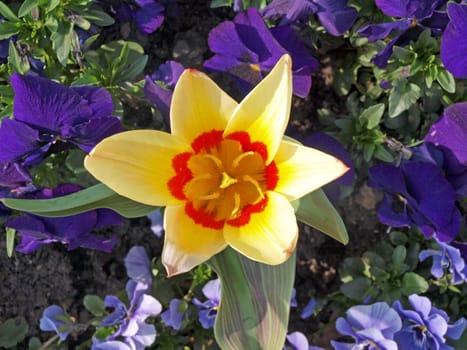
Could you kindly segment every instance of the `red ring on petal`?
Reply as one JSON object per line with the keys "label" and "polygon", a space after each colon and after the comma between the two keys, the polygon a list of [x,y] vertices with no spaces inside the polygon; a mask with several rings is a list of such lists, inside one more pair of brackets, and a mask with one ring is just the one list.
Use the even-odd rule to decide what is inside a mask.
{"label": "red ring on petal", "polygon": [[192,218],[195,223],[203,226],[204,227],[213,229],[217,230],[221,230],[224,226],[226,220],[217,220],[212,217],[212,215],[205,211],[194,207],[192,202],[187,202],[185,205],[185,212],[188,216]]}
{"label": "red ring on petal", "polygon": [[169,190],[174,197],[181,200],[185,200],[187,199],[184,192],[184,187],[186,183],[193,179],[193,175],[191,171],[188,167],[188,162],[192,155],[193,154],[189,152],[185,152],[177,155],[173,158],[172,162],[172,166],[175,171],[176,175],[169,180],[167,184]]}
{"label": "red ring on petal", "polygon": [[239,227],[247,225],[250,221],[251,215],[255,213],[259,213],[263,211],[265,208],[267,204],[268,200],[267,196],[265,194],[265,198],[259,202],[255,204],[249,205],[247,205],[243,208],[241,213],[239,217],[231,220],[228,220],[227,223],[228,224],[232,226]]}

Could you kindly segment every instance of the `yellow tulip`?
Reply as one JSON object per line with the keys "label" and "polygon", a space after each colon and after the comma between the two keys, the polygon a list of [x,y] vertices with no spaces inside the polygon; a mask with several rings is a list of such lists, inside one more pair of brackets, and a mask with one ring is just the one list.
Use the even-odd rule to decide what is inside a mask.
{"label": "yellow tulip", "polygon": [[154,130],[139,130],[123,132],[106,138],[95,147],[85,159],[85,168],[100,181],[119,194],[141,203],[157,206],[166,206],[164,222],[165,236],[162,259],[169,276],[187,271],[223,250],[228,245],[253,260],[272,265],[283,263],[295,249],[298,233],[298,228],[294,211],[290,201],[297,199],[335,179],[349,170],[341,161],[323,152],[282,139],[289,119],[292,94],[291,58],[285,54],[269,74],[238,104],[206,75],[194,69],[186,69],[175,86],[171,107],[171,134]]}

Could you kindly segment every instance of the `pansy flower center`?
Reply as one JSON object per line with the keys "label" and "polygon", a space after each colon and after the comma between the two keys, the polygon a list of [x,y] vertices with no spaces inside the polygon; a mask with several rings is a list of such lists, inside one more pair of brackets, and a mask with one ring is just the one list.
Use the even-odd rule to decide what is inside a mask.
{"label": "pansy flower center", "polygon": [[275,188],[278,178],[278,171],[274,161],[266,165],[267,153],[266,146],[259,142],[252,142],[247,132],[237,132],[224,137],[222,131],[212,130],[201,135],[194,140],[192,144],[193,152],[178,154],[173,161],[173,165],[176,175],[169,181],[168,185],[171,192],[175,197],[186,201],[185,208],[186,213],[197,223],[210,228],[221,229],[225,223],[235,226],[241,226],[248,223],[251,213],[263,211],[267,200],[266,192]]}

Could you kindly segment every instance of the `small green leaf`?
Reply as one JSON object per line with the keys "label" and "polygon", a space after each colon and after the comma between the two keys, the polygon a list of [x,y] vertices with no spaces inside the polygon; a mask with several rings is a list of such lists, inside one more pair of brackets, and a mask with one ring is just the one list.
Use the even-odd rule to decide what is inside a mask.
{"label": "small green leaf", "polygon": [[99,296],[95,295],[86,295],[83,300],[83,304],[88,311],[93,315],[97,317],[101,317],[106,314],[105,305],[103,301]]}
{"label": "small green leaf", "polygon": [[367,108],[362,112],[359,118],[360,120],[365,122],[367,129],[372,129],[378,126],[384,113],[385,107],[384,103],[380,103],[375,105],[374,105]]}
{"label": "small green leaf", "polygon": [[232,4],[232,0],[211,0],[210,7],[211,8],[228,7],[230,7]]}
{"label": "small green leaf", "polygon": [[299,199],[299,206],[296,215],[298,220],[320,231],[342,243],[347,244],[349,240],[345,224],[337,211],[326,196],[323,190],[319,189]]}
{"label": "small green leaf", "polygon": [[8,39],[19,32],[19,27],[17,23],[7,22],[0,22],[0,40]]}
{"label": "small green leaf", "polygon": [[393,88],[389,97],[389,117],[393,118],[399,115],[403,112],[409,109],[412,105],[416,103],[417,99],[421,97],[421,90],[416,84],[410,83],[405,79],[398,79],[394,84]]}
{"label": "small green leaf", "polygon": [[[0,17],[1,17],[6,20],[12,22],[18,22],[19,20],[19,19],[4,2],[0,1]],[[0,32],[1,34],[1,29]]]}
{"label": "small green leaf", "polygon": [[23,1],[21,6],[18,11],[18,15],[19,17],[23,17],[31,12],[33,8],[37,7],[37,0],[26,0],[24,1]]}
{"label": "small green leaf", "polygon": [[111,25],[115,23],[115,20],[109,15],[107,13],[100,10],[95,9],[91,9],[86,13],[81,15],[85,18],[94,24],[102,27]]}
{"label": "small green leaf", "polygon": [[39,350],[42,344],[39,338],[35,337],[31,337],[28,342],[28,350]]}
{"label": "small green leaf", "polygon": [[275,350],[281,350],[285,340],[289,315],[291,296],[295,273],[295,251],[284,264],[275,266],[267,265],[252,261],[229,247],[222,252],[213,257],[208,262],[216,272],[221,280],[222,289],[220,307],[215,321],[214,332],[217,343],[222,349]]}
{"label": "small green leaf", "polygon": [[429,286],[426,280],[421,276],[416,273],[412,272],[408,272],[403,275],[401,290],[406,297],[412,294],[419,294],[423,293],[427,291]]}
{"label": "small green leaf", "polygon": [[61,197],[49,199],[25,199],[5,198],[1,200],[5,205],[13,209],[31,213],[42,216],[55,217],[67,216],[77,214],[83,212],[100,208],[108,208],[113,210],[125,217],[130,218],[143,216],[155,210],[157,207],[150,206],[139,203],[117,194],[103,184],[98,184],[80,191]]}
{"label": "small green leaf", "polygon": [[383,161],[386,162],[390,163],[394,161],[394,158],[392,154],[388,151],[384,145],[380,144],[377,144],[374,153],[374,157]]}
{"label": "small green leaf", "polygon": [[370,282],[367,278],[363,277],[359,277],[349,282],[342,284],[340,287],[340,291],[346,296],[351,299],[359,301],[363,300],[371,286]]}
{"label": "small green leaf", "polygon": [[15,243],[16,230],[8,227],[5,227],[6,235],[6,245],[7,255],[10,259],[13,254],[14,247]]}
{"label": "small green leaf", "polygon": [[395,248],[393,252],[392,257],[393,268],[395,272],[397,272],[401,271],[401,268],[405,260],[407,255],[407,251],[405,247],[401,245],[400,245]]}
{"label": "small green leaf", "polygon": [[455,80],[453,76],[450,72],[445,69],[441,68],[439,68],[438,75],[436,79],[436,80],[442,88],[446,91],[450,93],[455,93],[456,89],[456,84]]}
{"label": "small green leaf", "polygon": [[28,325],[23,317],[18,317],[13,319],[9,319],[0,325],[0,347],[6,348],[10,348],[14,346],[23,340],[29,328]]}
{"label": "small green leaf", "polygon": [[71,33],[73,29],[73,25],[70,23],[61,22],[58,26],[57,31],[52,32],[50,38],[52,41],[52,45],[55,52],[60,63],[65,67],[67,62],[71,48]]}
{"label": "small green leaf", "polygon": [[16,48],[16,46],[13,41],[10,41],[9,43],[8,64],[8,68],[10,72],[20,72],[18,73],[23,74],[27,73],[30,69],[30,67],[29,60],[25,57],[21,57],[19,53]]}

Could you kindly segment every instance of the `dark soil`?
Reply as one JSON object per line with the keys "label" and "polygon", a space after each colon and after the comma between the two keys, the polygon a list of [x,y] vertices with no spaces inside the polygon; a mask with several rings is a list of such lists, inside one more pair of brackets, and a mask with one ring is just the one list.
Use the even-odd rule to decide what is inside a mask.
{"label": "dark soil", "polygon": [[[11,258],[6,257],[5,239],[0,240],[0,274],[3,280],[0,286],[0,322],[14,316],[23,316],[30,326],[29,336],[37,335],[39,320],[44,309],[51,304],[61,305],[72,315],[83,321],[82,317],[88,317],[82,306],[82,299],[87,294],[96,294],[102,297],[124,288],[127,278],[122,259],[133,245],[143,245],[152,256],[160,256],[162,241],[151,232],[148,218],[128,220],[124,225],[113,230],[122,239],[111,254],[82,249],[70,251],[60,244],[48,245],[29,255],[17,253]],[[298,245],[296,282],[297,298],[300,310],[312,296],[318,297],[327,296],[339,287],[338,266],[345,257],[359,255],[381,239],[384,229],[378,222],[375,212],[377,199],[374,192],[363,184],[359,184],[351,195],[340,204],[340,211],[349,231],[350,243],[345,246],[306,226],[302,226]],[[186,1],[180,1],[180,16],[176,19],[168,19],[162,29],[149,37],[143,37],[130,26],[109,28],[103,37],[108,41],[119,38],[141,42],[150,58],[146,73],[151,72],[168,59],[174,59],[189,67],[201,68],[201,62],[210,56],[207,44],[208,33],[218,23],[233,18],[234,14],[230,9],[210,9],[207,5],[209,1]],[[329,86],[333,53],[321,57],[316,53],[320,61],[327,62],[313,77],[313,90],[305,100],[296,100],[293,116],[294,124],[305,132],[318,129],[316,109],[328,106],[340,114],[344,109],[344,100],[334,94]],[[289,331],[299,330],[311,338],[320,327],[335,316],[327,314],[304,321],[299,318],[299,312],[292,312]],[[139,115],[143,118],[134,124],[145,127],[153,122],[147,108]],[[331,333],[323,333],[314,340],[314,345],[328,346]],[[222,87],[229,88],[227,83],[218,81]],[[126,110],[136,111],[134,106],[127,106]],[[214,75],[214,79],[218,80],[219,76]]]}

